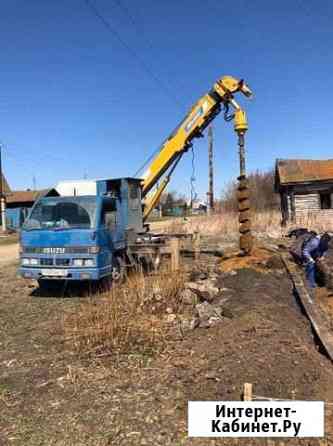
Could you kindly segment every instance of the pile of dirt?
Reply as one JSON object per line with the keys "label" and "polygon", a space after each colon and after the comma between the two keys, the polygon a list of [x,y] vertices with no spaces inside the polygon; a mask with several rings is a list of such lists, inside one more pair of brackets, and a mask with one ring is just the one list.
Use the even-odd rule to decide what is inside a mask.
{"label": "pile of dirt", "polygon": [[253,269],[260,272],[268,272],[272,268],[282,269],[282,263],[280,257],[267,248],[261,247],[254,247],[250,255],[246,256],[239,254],[237,255],[233,254],[228,256],[224,258],[221,264],[221,268],[222,272],[228,272],[237,270],[247,268]]}

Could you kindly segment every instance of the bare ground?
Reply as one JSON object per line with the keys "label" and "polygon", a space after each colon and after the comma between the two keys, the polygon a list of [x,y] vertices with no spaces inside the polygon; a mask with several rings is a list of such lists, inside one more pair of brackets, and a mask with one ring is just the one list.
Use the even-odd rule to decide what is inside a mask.
{"label": "bare ground", "polygon": [[[35,291],[35,285],[16,277],[14,265],[0,267],[0,444],[21,445],[173,445],[222,445],[235,444],[230,440],[212,440],[192,439],[187,437],[187,400],[239,400],[245,382],[253,382],[255,394],[277,398],[318,399],[333,401],[333,368],[330,361],[319,352],[307,320],[301,312],[294,298],[290,282],[278,261],[262,264],[256,258],[254,270],[250,264],[244,264],[235,274],[227,269],[220,278],[223,283],[228,315],[220,326],[208,329],[196,329],[181,339],[178,335],[169,340],[165,349],[157,356],[149,353],[126,356],[120,358],[102,357],[96,359],[78,358],[71,350],[63,335],[61,321],[66,312],[74,310],[81,298],[41,297]],[[296,444],[317,445],[316,440],[305,440]],[[239,442],[248,446],[249,441]],[[262,440],[257,444],[267,444]]]}
{"label": "bare ground", "polygon": [[0,241],[0,264],[9,264],[7,263],[15,262],[18,258],[19,251],[19,247],[18,243],[12,243],[14,242],[8,243],[9,244],[3,242],[2,244]]}

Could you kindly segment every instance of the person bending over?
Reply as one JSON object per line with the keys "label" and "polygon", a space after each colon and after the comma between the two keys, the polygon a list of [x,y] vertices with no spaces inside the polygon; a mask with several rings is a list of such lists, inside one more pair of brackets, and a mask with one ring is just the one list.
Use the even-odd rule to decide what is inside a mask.
{"label": "person bending over", "polygon": [[303,264],[305,267],[305,272],[308,283],[311,288],[316,288],[317,285],[316,280],[316,274],[317,270],[316,266],[316,262],[320,260],[320,258],[324,256],[327,251],[329,247],[329,243],[331,239],[331,235],[327,233],[322,234],[314,236],[305,242],[302,248],[302,256]]}

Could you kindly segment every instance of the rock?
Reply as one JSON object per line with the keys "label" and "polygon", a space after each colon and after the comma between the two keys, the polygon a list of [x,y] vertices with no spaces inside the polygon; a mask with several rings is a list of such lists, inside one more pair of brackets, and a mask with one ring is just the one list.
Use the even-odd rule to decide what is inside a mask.
{"label": "rock", "polygon": [[234,316],[231,310],[227,308],[223,308],[222,311],[222,316],[228,318],[232,319]]}
{"label": "rock", "polygon": [[192,291],[197,290],[201,292],[207,292],[213,295],[215,295],[219,292],[219,288],[215,287],[213,282],[209,280],[206,280],[200,283],[192,282],[188,282],[185,284],[185,288],[192,290]]}
{"label": "rock", "polygon": [[200,302],[205,301],[210,302],[214,300],[215,296],[211,294],[207,291],[203,291],[196,289],[190,289],[190,291],[194,293],[196,295]]}
{"label": "rock", "polygon": [[207,320],[201,320],[200,323],[199,327],[202,328],[210,328],[220,324],[222,321],[222,319],[218,317],[212,317]]}
{"label": "rock", "polygon": [[181,324],[181,327],[183,331],[191,331],[198,327],[200,324],[200,319],[197,317],[195,317],[191,319],[184,319]]}
{"label": "rock", "polygon": [[202,302],[204,303],[197,304],[195,308],[200,319],[200,323],[203,321],[208,320],[213,317],[217,317],[220,318],[222,313],[222,309],[218,306],[217,305],[213,305],[207,302]]}
{"label": "rock", "polygon": [[197,304],[198,302],[198,298],[196,293],[190,289],[185,289],[181,294],[180,298],[182,303],[185,305],[191,305],[193,306]]}

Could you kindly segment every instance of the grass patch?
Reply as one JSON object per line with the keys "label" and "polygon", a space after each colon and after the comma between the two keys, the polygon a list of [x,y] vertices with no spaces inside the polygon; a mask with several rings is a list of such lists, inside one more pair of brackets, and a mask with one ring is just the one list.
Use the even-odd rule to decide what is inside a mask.
{"label": "grass patch", "polygon": [[63,327],[66,341],[74,351],[80,355],[90,355],[94,356],[146,354],[152,355],[165,346],[166,318],[167,313],[177,313],[180,307],[180,292],[184,286],[184,275],[180,272],[175,273],[167,272],[146,276],[139,274],[129,277],[125,284],[112,287],[108,293],[92,298],[82,304],[73,312],[66,314],[63,321]]}

